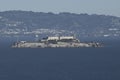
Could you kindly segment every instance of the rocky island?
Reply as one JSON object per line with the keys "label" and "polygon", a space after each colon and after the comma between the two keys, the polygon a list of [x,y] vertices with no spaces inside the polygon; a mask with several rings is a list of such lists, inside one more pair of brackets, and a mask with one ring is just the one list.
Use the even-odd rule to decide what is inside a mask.
{"label": "rocky island", "polygon": [[64,47],[62,48],[68,47],[66,48],[75,47],[79,47],[77,48],[82,47],[101,47],[103,46],[99,43],[93,42],[84,43],[86,42],[80,42],[80,40],[79,40],[73,36],[60,36],[58,37],[48,37],[44,38],[41,40],[32,42],[24,41],[15,42],[12,46],[14,48],[47,48],[47,47],[51,48],[55,48],[59,47],[57,48],[62,47],[60,48]]}

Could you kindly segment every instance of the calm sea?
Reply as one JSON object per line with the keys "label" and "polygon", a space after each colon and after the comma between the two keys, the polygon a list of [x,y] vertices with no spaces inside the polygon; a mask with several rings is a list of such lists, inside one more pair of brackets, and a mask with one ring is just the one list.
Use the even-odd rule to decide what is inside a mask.
{"label": "calm sea", "polygon": [[120,47],[118,42],[116,45],[116,47],[114,43],[112,45],[114,44],[114,46],[110,46],[101,48],[43,48],[45,49],[37,48],[33,48],[35,49],[29,48],[20,48],[22,49],[14,48],[6,47],[5,45],[1,43],[0,50],[0,80],[120,80]]}

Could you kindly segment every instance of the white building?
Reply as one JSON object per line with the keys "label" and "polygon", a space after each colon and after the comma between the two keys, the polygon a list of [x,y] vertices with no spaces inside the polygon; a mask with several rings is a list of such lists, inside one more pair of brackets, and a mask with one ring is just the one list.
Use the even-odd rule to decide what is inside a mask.
{"label": "white building", "polygon": [[59,37],[48,37],[47,40],[59,40]]}
{"label": "white building", "polygon": [[74,37],[72,36],[66,36],[68,37],[64,36],[59,38],[61,39],[59,40],[66,39],[74,39]]}
{"label": "white building", "polygon": [[74,39],[74,37],[72,36],[63,36],[59,37],[48,37],[47,40],[56,40],[69,39]]}

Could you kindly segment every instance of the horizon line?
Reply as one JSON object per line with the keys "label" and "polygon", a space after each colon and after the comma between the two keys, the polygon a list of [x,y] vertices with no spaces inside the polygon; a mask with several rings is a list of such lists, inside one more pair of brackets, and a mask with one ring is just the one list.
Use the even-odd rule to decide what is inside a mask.
{"label": "horizon line", "polygon": [[17,10],[13,9],[15,10],[3,10],[1,11],[0,9],[0,12],[6,12],[15,11],[28,12],[41,13],[47,13],[58,14],[67,13],[72,14],[76,14],[80,15],[80,14],[93,15],[100,15],[109,16],[120,17],[120,16],[112,15],[108,14],[104,14],[100,13],[101,14],[95,13],[90,13],[92,14],[88,13],[79,13],[71,12],[65,11],[67,12],[63,11],[61,12],[57,12],[47,11],[49,12],[43,11],[44,12],[40,11],[27,10]]}

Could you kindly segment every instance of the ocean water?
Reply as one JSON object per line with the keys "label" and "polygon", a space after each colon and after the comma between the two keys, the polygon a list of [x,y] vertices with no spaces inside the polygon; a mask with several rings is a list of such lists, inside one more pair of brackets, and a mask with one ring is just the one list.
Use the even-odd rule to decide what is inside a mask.
{"label": "ocean water", "polygon": [[42,48],[44,49],[38,48],[10,48],[10,46],[6,47],[3,47],[2,42],[0,48],[0,80],[120,80],[120,52],[119,43],[115,44],[117,45],[107,47],[99,48]]}

